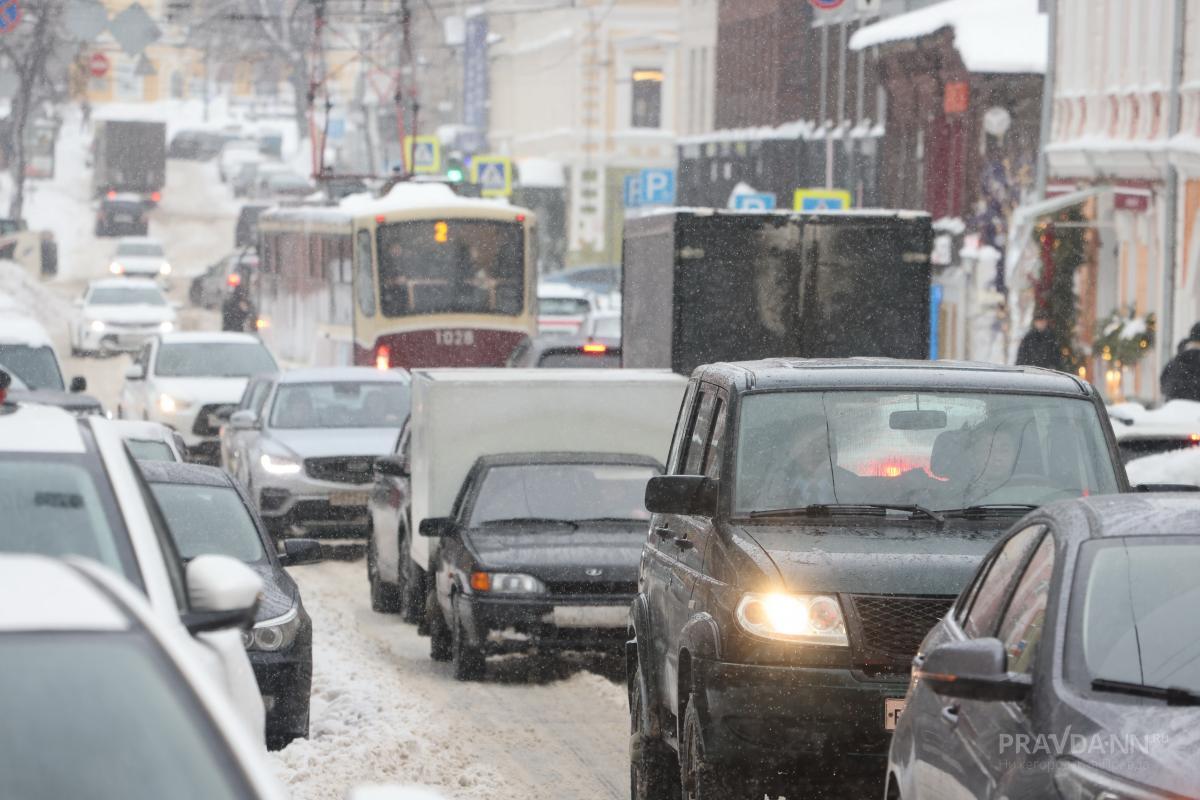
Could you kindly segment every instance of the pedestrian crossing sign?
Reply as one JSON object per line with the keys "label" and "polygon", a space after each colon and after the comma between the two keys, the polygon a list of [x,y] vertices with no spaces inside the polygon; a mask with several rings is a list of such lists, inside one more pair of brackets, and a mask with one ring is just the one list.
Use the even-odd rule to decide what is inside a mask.
{"label": "pedestrian crossing sign", "polygon": [[441,171],[441,160],[440,141],[437,136],[425,135],[427,136],[406,136],[404,140],[404,149],[405,159],[409,173],[418,173],[433,174]]}
{"label": "pedestrian crossing sign", "polygon": [[471,165],[471,181],[480,187],[480,195],[484,197],[504,197],[512,195],[512,181],[513,169],[511,159],[505,156],[493,155],[481,155],[473,157]]}
{"label": "pedestrian crossing sign", "polygon": [[807,188],[805,189],[796,189],[794,195],[794,210],[808,212],[843,210],[853,207],[850,192],[840,189],[827,189]]}

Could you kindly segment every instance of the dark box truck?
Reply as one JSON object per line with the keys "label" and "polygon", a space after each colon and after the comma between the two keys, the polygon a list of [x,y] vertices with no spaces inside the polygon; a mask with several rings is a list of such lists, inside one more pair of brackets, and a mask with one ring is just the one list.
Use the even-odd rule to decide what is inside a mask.
{"label": "dark box truck", "polygon": [[872,356],[923,359],[929,355],[932,227],[929,216],[921,212],[867,210],[831,213],[753,213],[705,209],[677,209],[626,219],[623,244],[622,345],[624,367],[667,368],[688,376],[698,364],[787,356],[817,358]]}
{"label": "dark box truck", "polygon": [[115,120],[100,120],[96,122],[93,141],[93,187],[95,196],[99,197],[111,192],[137,194],[147,201],[156,202],[166,179],[166,128],[163,122]]}

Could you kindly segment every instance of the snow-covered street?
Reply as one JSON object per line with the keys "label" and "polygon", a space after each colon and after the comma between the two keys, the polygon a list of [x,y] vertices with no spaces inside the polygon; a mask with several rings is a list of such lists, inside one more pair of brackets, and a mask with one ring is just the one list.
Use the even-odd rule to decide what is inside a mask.
{"label": "snow-covered street", "polygon": [[624,688],[618,681],[622,668],[615,659],[583,658],[575,661],[514,655],[490,662],[486,680],[470,684],[453,681],[450,666],[429,659],[429,641],[397,618],[370,611],[365,565],[360,561],[327,563],[292,569],[314,624],[314,671],[310,739],[296,741],[273,757],[297,800],[341,798],[350,787],[367,783],[395,783],[434,786],[450,799],[603,800],[628,797],[628,721]]}

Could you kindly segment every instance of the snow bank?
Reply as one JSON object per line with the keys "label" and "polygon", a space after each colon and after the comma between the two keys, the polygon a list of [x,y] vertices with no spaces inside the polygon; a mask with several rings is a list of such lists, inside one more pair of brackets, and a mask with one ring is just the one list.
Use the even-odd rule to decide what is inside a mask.
{"label": "snow bank", "polygon": [[529,187],[544,187],[555,188],[564,187],[566,183],[563,163],[554,160],[533,157],[521,159],[518,164],[519,185]]}
{"label": "snow bank", "polygon": [[1125,466],[1131,485],[1158,483],[1200,485],[1200,448],[1189,448],[1132,460]]}
{"label": "snow bank", "polygon": [[51,328],[57,325],[64,325],[75,315],[72,305],[41,282],[26,269],[12,262],[0,260],[0,324],[16,322],[14,318],[26,317],[40,323],[40,327]]}
{"label": "snow bank", "polygon": [[946,27],[953,29],[955,45],[966,68],[972,72],[1005,73],[1042,73],[1046,70],[1048,23],[1046,15],[1038,11],[1038,0],[947,0],[937,4],[886,19],[860,29],[850,38],[850,48],[854,50],[926,36]]}

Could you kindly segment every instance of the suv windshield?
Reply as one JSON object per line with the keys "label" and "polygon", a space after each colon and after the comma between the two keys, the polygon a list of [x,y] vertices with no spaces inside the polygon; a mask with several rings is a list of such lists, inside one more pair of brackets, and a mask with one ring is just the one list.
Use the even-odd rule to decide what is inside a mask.
{"label": "suv windshield", "polygon": [[235,489],[229,487],[186,484],[152,483],[151,490],[163,513],[172,537],[182,558],[187,560],[203,554],[226,555],[245,562],[258,562],[266,556],[252,516]]}
{"label": "suv windshield", "polygon": [[953,510],[980,505],[1038,505],[1057,499],[1116,492],[1119,486],[1096,411],[1089,401],[1049,396],[947,392],[877,391],[789,392],[750,394],[743,399],[739,425],[734,500],[734,513],[841,503],[915,504],[938,510]]}
{"label": "suv windshield", "polygon": [[0,695],[0,797],[89,798],[96,800],[149,800],[166,797],[222,800],[247,797],[246,788],[229,767],[230,756],[217,750],[219,738],[192,693],[153,645],[133,633],[61,633],[0,633],[0,684],[6,688]]}
{"label": "suv windshield", "polygon": [[1089,541],[1081,545],[1071,601],[1067,646],[1067,678],[1085,689],[1095,680],[1110,680],[1200,692],[1200,614],[1200,589],[1195,578],[1200,572],[1200,537],[1115,538]]}
{"label": "suv windshield", "polygon": [[48,346],[33,347],[22,344],[0,344],[0,363],[10,372],[20,378],[25,385],[32,389],[46,389],[60,391],[65,388],[54,351]]}
{"label": "suv windshield", "polygon": [[158,352],[154,373],[163,377],[249,377],[256,374],[274,372],[278,369],[272,356],[262,344],[247,342],[188,342],[163,344]]}
{"label": "suv windshield", "polygon": [[389,382],[330,382],[326,383],[283,384],[278,387],[272,409],[269,427],[285,429],[316,428],[398,428],[407,416],[409,407],[409,389],[407,385]]}
{"label": "suv windshield", "polygon": [[514,519],[582,520],[599,518],[645,520],[650,517],[643,504],[647,480],[661,471],[651,466],[635,464],[527,464],[490,467],[484,476],[474,502],[469,524],[474,527],[493,522]]}
{"label": "suv windshield", "polygon": [[144,305],[161,306],[166,305],[166,299],[160,290],[150,287],[140,288],[134,287],[128,288],[114,287],[112,288],[98,288],[93,290],[88,299],[88,304],[103,305],[133,305],[140,304]]}

